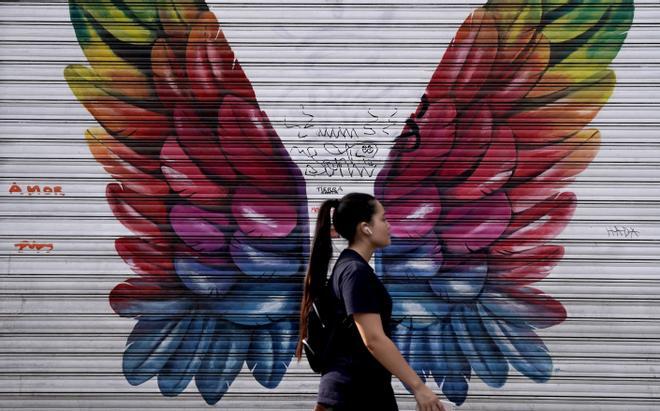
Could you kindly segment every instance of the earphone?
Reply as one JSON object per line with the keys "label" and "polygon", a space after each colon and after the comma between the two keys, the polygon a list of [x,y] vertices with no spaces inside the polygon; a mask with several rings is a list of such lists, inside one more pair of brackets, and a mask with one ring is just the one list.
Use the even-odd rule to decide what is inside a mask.
{"label": "earphone", "polygon": [[372,235],[373,233],[370,228],[367,227],[366,230],[368,233],[368,234]]}

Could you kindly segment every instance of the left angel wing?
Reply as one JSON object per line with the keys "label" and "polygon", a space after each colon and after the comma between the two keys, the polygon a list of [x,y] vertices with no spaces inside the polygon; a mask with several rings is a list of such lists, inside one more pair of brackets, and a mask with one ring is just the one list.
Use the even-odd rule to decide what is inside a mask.
{"label": "left angel wing", "polygon": [[448,398],[459,405],[465,401],[473,372],[492,388],[505,384],[511,366],[535,382],[546,382],[553,372],[551,355],[535,330],[560,324],[567,316],[561,303],[531,285],[547,276],[563,255],[563,247],[553,241],[571,219],[576,203],[575,194],[562,190],[596,156],[600,132],[586,127],[609,98],[616,81],[608,66],[620,47],[632,19],[632,1],[624,0],[583,4],[548,5],[533,1],[519,2],[492,1],[476,11],[463,23],[432,77],[416,112],[410,116],[375,183],[375,194],[384,204],[392,224],[392,244],[376,255],[376,267],[394,298],[395,341],[421,378],[433,378]]}
{"label": "left angel wing", "polygon": [[88,130],[86,136],[93,155],[118,182],[107,185],[106,197],[113,213],[134,235],[116,239],[116,250],[137,275],[116,286],[110,296],[110,305],[119,315],[139,320],[129,336],[123,358],[123,371],[128,381],[135,386],[157,376],[160,391],[166,396],[180,395],[192,379],[208,404],[220,400],[246,362],[255,379],[268,389],[278,386],[296,349],[298,317],[309,235],[306,196],[303,175],[290,158],[264,112],[260,110],[251,85],[212,14],[201,1],[171,2],[99,1],[70,1],[71,18],[80,44],[91,67],[71,65],[64,74],[76,96],[103,127]]}

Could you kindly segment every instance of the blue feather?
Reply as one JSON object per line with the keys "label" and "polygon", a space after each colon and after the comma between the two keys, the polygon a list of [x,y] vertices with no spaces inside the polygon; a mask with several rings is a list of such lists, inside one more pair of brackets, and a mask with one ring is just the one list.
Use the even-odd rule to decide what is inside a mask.
{"label": "blue feather", "polygon": [[201,364],[201,361],[206,353],[212,339],[215,325],[215,319],[198,316],[192,322],[185,337],[177,350],[170,358],[163,368],[158,376],[158,383],[160,391],[166,396],[175,396],[181,393],[188,385],[194,374],[196,374]]}
{"label": "blue feather", "polygon": [[[283,249],[274,251],[270,251],[260,247],[261,243],[252,244],[246,239],[239,239],[234,235],[230,244],[230,251],[233,261],[240,270],[245,274],[251,276],[290,276],[294,275],[300,271],[303,261],[301,254],[297,253],[287,253],[290,243],[285,241],[281,244]],[[279,238],[273,241],[276,245],[279,240]]]}
{"label": "blue feather", "polygon": [[414,337],[411,332],[409,359],[410,365],[425,383],[428,375],[430,377],[429,373],[432,368],[430,355],[431,353],[429,349],[429,337],[428,328],[416,332]]}
{"label": "blue feather", "polygon": [[427,329],[428,347],[428,354],[430,357],[428,360],[428,370],[432,375],[438,387],[441,387],[448,371],[448,366],[446,363],[443,353],[445,339],[450,338],[444,334],[443,321],[436,321]]}
{"label": "blue feather", "polygon": [[483,324],[511,365],[521,373],[536,382],[545,382],[550,378],[552,371],[552,359],[547,348],[533,330],[528,326],[518,326],[507,322],[503,320],[489,320],[492,314],[487,311],[485,307],[479,305],[479,310],[483,320]]}
{"label": "blue feather", "polygon": [[478,315],[472,308],[464,305],[460,314],[452,317],[452,326],[458,335],[458,342],[462,351],[468,358],[468,360],[475,372],[485,383],[492,387],[498,388],[502,386],[506,381],[508,373],[508,364],[501,353],[484,328]]}
{"label": "blue feather", "polygon": [[448,399],[458,405],[461,405],[465,400],[467,396],[471,374],[471,369],[469,364],[457,342],[457,337],[449,322],[442,322],[442,334],[446,337],[443,341],[443,347],[441,352],[444,357],[445,363],[447,366],[447,373],[442,387],[442,391]]}
{"label": "blue feather", "polygon": [[180,344],[191,322],[190,317],[170,321],[164,320],[139,320],[132,332],[123,356],[123,372],[128,382],[133,385],[139,385],[150,379],[159,372]]}
{"label": "blue feather", "polygon": [[268,329],[259,329],[254,332],[251,338],[251,343],[246,361],[256,380],[266,388],[276,388],[283,377],[288,367],[289,362],[292,357],[295,347],[296,341],[292,337],[292,322],[282,321],[274,324]]}
{"label": "blue feather", "polygon": [[190,300],[184,298],[176,299],[172,298],[164,300],[159,300],[151,298],[136,298],[122,301],[120,308],[122,316],[129,317],[146,316],[151,320],[169,320],[189,310],[191,306]]}
{"label": "blue feather", "polygon": [[214,296],[226,294],[236,282],[236,277],[240,274],[236,268],[230,265],[223,267],[213,267],[202,264],[193,259],[189,259],[177,258],[174,263],[177,274],[187,288],[197,294]]}
{"label": "blue feather", "polygon": [[245,338],[245,330],[238,327],[227,321],[217,321],[216,330],[222,330],[222,333],[216,332],[213,341],[210,346],[195,377],[195,383],[204,400],[209,404],[215,404],[222,398],[242,368],[249,345],[249,339]]}
{"label": "blue feather", "polygon": [[283,279],[273,278],[262,281],[252,278],[244,278],[234,286],[231,292],[219,299],[215,299],[207,302],[208,309],[214,312],[221,313],[223,318],[241,325],[254,326],[263,326],[268,325],[272,322],[298,315],[300,304],[302,279],[284,277]]}
{"label": "blue feather", "polygon": [[442,249],[437,238],[430,237],[423,239],[411,239],[392,237],[391,243],[388,247],[378,251],[376,255],[376,272],[380,275],[390,277],[409,278],[413,278],[417,279],[436,275],[442,264]]}

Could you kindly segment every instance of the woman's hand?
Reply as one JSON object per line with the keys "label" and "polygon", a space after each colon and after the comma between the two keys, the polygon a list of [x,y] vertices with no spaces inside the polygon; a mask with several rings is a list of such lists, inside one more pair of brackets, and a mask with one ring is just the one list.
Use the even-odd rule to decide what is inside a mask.
{"label": "woman's hand", "polygon": [[382,328],[382,324],[380,315],[376,313],[354,313],[353,317],[358,330],[365,345],[372,355],[389,371],[398,378],[408,387],[412,387],[411,390],[414,394],[418,405],[417,411],[451,411],[451,408],[444,406],[432,390],[428,388],[416,373],[405,360],[398,349],[388,336],[386,336]]}
{"label": "woman's hand", "polygon": [[443,405],[440,400],[434,392],[424,384],[421,384],[415,391],[414,389],[414,394],[417,404],[416,411],[451,411]]}

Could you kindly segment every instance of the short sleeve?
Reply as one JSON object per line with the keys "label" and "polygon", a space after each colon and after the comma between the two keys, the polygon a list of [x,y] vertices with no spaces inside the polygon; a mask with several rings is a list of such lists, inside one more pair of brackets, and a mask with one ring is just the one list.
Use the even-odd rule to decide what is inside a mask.
{"label": "short sleeve", "polygon": [[355,313],[380,313],[382,308],[381,305],[380,294],[377,282],[372,273],[363,267],[351,264],[351,265],[344,274],[340,286],[340,291],[343,298],[347,315],[351,315]]}

